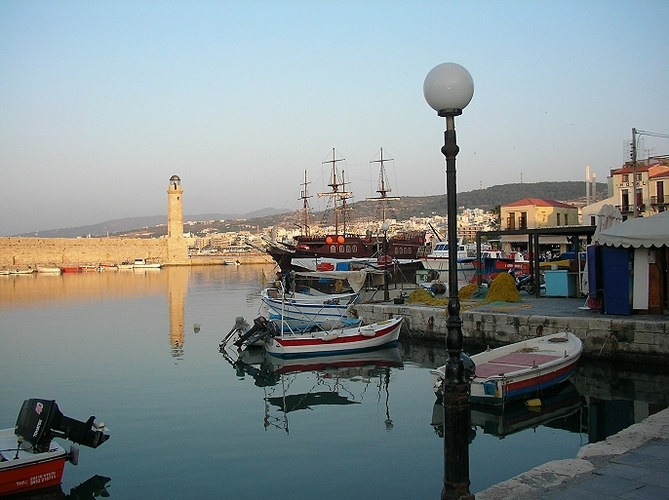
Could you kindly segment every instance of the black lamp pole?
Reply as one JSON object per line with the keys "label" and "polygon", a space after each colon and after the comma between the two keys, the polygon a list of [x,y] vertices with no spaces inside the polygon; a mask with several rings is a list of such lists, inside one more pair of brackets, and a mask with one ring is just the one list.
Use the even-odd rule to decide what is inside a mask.
{"label": "black lamp pole", "polygon": [[465,381],[463,363],[460,357],[463,345],[462,322],[460,315],[460,303],[458,293],[457,266],[457,199],[456,176],[456,156],[459,150],[456,141],[454,117],[461,114],[461,110],[440,111],[438,115],[446,117],[445,143],[441,150],[446,158],[447,190],[447,221],[449,256],[449,292],[447,330],[447,346],[449,357],[446,367],[442,390],[443,398],[445,431],[444,436],[444,486],[441,499],[473,499],[474,495],[469,492],[469,474],[468,433],[470,426],[469,399],[469,384]]}
{"label": "black lamp pole", "polygon": [[473,96],[473,80],[467,70],[461,66],[453,63],[443,63],[432,69],[426,77],[423,88],[426,101],[440,116],[446,118],[445,143],[441,150],[446,159],[447,189],[447,210],[449,293],[446,343],[449,357],[445,367],[445,374],[442,387],[444,414],[444,472],[441,499],[475,499],[470,492],[468,442],[468,435],[470,427],[469,396],[469,382],[464,375],[464,367],[461,358],[463,339],[457,276],[457,206],[456,157],[459,151],[456,141],[454,117],[460,115]]}

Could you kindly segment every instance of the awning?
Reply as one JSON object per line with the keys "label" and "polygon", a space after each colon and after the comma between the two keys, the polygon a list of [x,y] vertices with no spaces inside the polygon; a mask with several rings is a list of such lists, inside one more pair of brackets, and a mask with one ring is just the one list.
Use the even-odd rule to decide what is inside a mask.
{"label": "awning", "polygon": [[669,246],[669,212],[666,211],[661,213],[647,217],[632,218],[601,231],[597,237],[597,242],[601,245],[620,247],[648,248],[653,247]]}

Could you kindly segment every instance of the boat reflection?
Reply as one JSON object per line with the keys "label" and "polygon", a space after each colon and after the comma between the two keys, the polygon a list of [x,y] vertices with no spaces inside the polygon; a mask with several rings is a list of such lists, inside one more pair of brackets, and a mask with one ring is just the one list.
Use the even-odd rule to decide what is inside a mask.
{"label": "boat reflection", "polygon": [[[473,434],[469,437],[471,443],[476,433],[476,429],[481,429],[484,434],[490,434],[502,439],[507,436],[530,428],[534,429],[540,426],[555,427],[577,433],[582,431],[583,416],[581,414],[585,409],[585,400],[578,392],[572,382],[568,381],[560,386],[559,390],[541,399],[541,406],[529,406],[524,402],[517,402],[501,407],[494,407],[487,405],[470,404],[470,422]],[[441,400],[434,402],[431,423],[438,437],[444,437],[444,413]]]}
{"label": "boat reflection", "polygon": [[221,349],[222,356],[232,365],[240,379],[251,377],[255,385],[264,389],[263,399],[265,403],[264,428],[275,427],[289,433],[288,417],[289,413],[301,410],[313,410],[325,406],[333,406],[360,405],[364,395],[372,386],[376,388],[377,398],[385,403],[385,417],[384,424],[387,431],[393,428],[389,404],[389,389],[391,370],[404,368],[398,348],[393,347],[359,353],[291,359],[284,359],[265,354],[262,349],[255,348],[241,352],[236,359],[225,349]]}
{"label": "boat reflection", "polygon": [[77,486],[73,488],[67,493],[64,492],[61,485],[55,486],[21,494],[2,497],[8,500],[69,500],[92,500],[100,497],[105,498],[111,496],[107,489],[111,478],[96,474]]}

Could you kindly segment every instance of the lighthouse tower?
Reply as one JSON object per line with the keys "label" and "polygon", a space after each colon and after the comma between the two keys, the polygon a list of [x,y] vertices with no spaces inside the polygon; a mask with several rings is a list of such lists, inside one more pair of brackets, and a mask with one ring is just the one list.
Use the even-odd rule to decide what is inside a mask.
{"label": "lighthouse tower", "polygon": [[173,175],[169,181],[169,186],[167,191],[168,197],[167,243],[168,253],[168,262],[171,264],[188,264],[188,254],[187,243],[183,236],[183,213],[181,180],[178,175]]}

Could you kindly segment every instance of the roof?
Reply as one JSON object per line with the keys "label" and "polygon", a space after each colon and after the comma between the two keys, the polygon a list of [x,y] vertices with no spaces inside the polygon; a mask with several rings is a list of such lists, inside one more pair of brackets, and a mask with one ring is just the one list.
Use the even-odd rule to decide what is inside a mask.
{"label": "roof", "polygon": [[530,198],[526,198],[513,202],[509,204],[503,205],[503,207],[508,207],[527,206],[531,205],[537,207],[550,207],[559,208],[578,209],[575,206],[557,201],[548,199]]}
{"label": "roof", "polygon": [[597,242],[601,245],[620,247],[648,248],[653,246],[658,247],[669,246],[669,210],[658,214],[647,217],[632,218],[603,230],[597,237]]}

